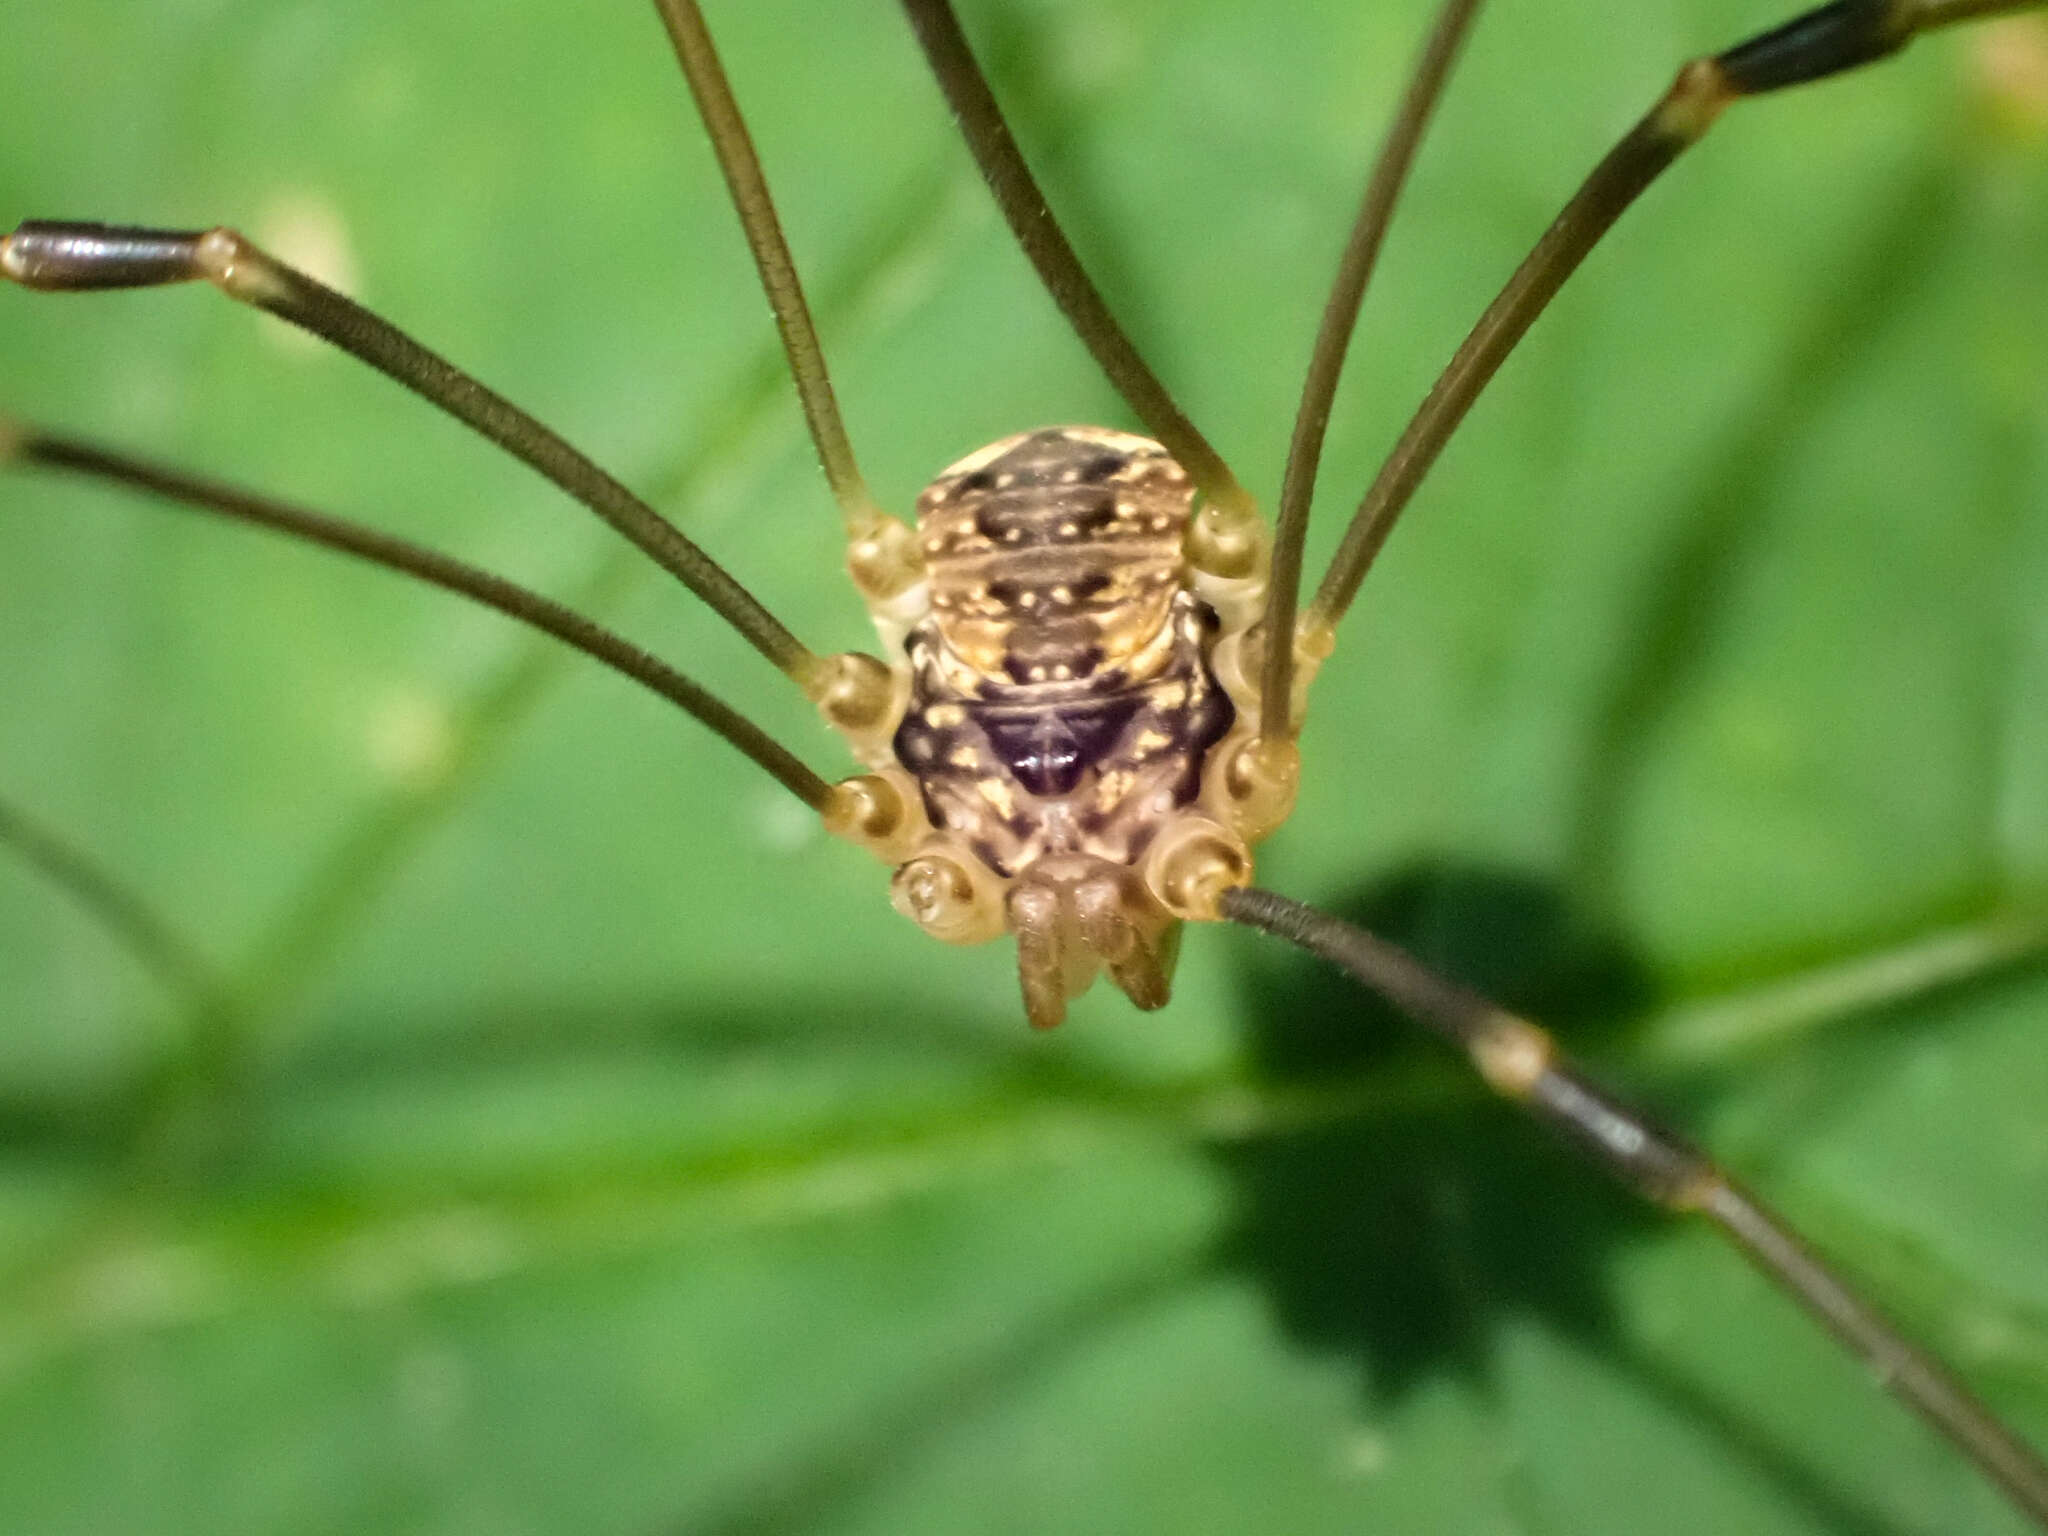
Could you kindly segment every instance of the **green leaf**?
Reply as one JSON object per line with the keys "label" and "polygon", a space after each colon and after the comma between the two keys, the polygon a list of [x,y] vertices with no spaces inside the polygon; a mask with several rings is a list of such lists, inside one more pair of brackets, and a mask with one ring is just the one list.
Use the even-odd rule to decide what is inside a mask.
{"label": "green leaf", "polygon": [[[1712,1235],[1644,1214],[1330,982],[1238,933],[1191,933],[1171,1009],[1141,1018],[1100,988],[1052,1038],[1023,1029],[1009,949],[939,950],[888,909],[885,879],[698,727],[502,623],[384,575],[85,485],[23,475],[0,482],[0,791],[149,899],[247,1000],[223,1035],[45,880],[0,862],[0,1526],[60,1531],[1404,1530],[2014,1532],[2017,1518]],[[1740,108],[1619,226],[1478,406],[1375,571],[1314,700],[1302,807],[1262,861],[1266,884],[1364,914],[1552,1023],[1781,1206],[2036,1443],[2048,1442],[2048,605],[2048,34],[2037,19],[1950,32],[1867,74]],[[359,297],[541,415],[657,500],[820,649],[864,638],[744,246],[650,8],[97,0],[10,8],[0,58],[0,215],[238,228],[330,268]],[[1227,0],[1040,0],[962,6],[1059,211],[1156,365],[1256,492],[1272,499],[1321,288],[1426,8]],[[892,7],[716,0],[708,8],[815,297],[856,447],[891,505],[977,443],[1038,423],[1126,420],[1005,239]],[[362,367],[193,289],[64,299],[0,290],[0,409],[400,530],[596,607],[750,709],[828,774],[845,767],[799,698],[586,515]],[[1651,0],[1622,9],[1503,5],[1484,16],[1395,229],[1333,427],[1312,567],[1449,349],[1580,177],[1687,58],[1782,19],[1763,0]]]}

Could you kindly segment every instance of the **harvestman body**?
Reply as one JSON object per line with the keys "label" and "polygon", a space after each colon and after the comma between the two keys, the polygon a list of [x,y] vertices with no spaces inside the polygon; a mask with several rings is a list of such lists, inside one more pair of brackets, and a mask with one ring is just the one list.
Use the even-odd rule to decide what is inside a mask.
{"label": "harvestman body", "polygon": [[[1164,1004],[1181,923],[1225,918],[1280,935],[1333,961],[1465,1051],[1491,1086],[1559,1129],[1612,1174],[1667,1209],[1705,1214],[2042,1527],[2048,1528],[2048,1469],[1941,1364],[1913,1346],[1709,1158],[1584,1077],[1542,1030],[1430,972],[1372,936],[1251,885],[1252,847],[1287,817],[1300,769],[1296,743],[1308,683],[1391,526],[1484,385],[1589,250],[1643,190],[1737,100],[1884,59],[1921,32],[2042,0],[1837,0],[1716,56],[1696,60],[1590,175],[1461,346],[1369,488],[1307,612],[1297,615],[1303,536],[1323,431],[1357,308],[1400,184],[1478,0],[1446,0],[1369,185],[1318,338],[1272,531],[1219,456],[1138,357],[1078,264],[1022,160],[946,0],[904,0],[905,10],[1012,230],[1079,334],[1151,435],[1062,426],[1007,437],[950,467],[919,497],[915,528],[873,506],[846,441],[817,339],[754,152],[694,0],[656,0],[721,162],[773,306],[821,461],[843,514],[850,570],[882,637],[884,657],[814,655],[685,535],[553,432],[381,319],[222,229],[195,233],[76,224],[26,223],[0,243],[0,275],[33,289],[100,289],[203,280],[357,355],[544,473],[684,582],[813,698],[867,772],[829,785],[751,722],[654,657],[549,599],[392,536],[29,428],[0,425],[0,458],[92,474],[375,561],[497,608],[630,675],[706,723],[853,840],[893,866],[893,903],[939,939],[972,943],[1014,933],[1027,1016],[1044,1027],[1103,969],[1139,1007]],[[131,931],[139,926],[80,857],[21,835],[0,812],[5,836]]]}
{"label": "harvestman body", "polygon": [[1261,772],[1255,753],[1257,694],[1242,653],[1266,596],[1264,547],[1249,550],[1243,574],[1192,578],[1186,547],[1195,486],[1159,443],[1106,429],[1070,426],[1017,435],[949,466],[918,499],[922,580],[873,610],[895,678],[891,706],[870,730],[847,730],[856,752],[905,808],[900,827],[876,851],[902,861],[893,881],[894,904],[939,939],[972,944],[1015,932],[1026,1008],[1034,1025],[1051,1026],[1102,966],[1140,1008],[1165,1004],[1179,925],[1250,874],[1250,847],[1284,817],[1294,778]]}

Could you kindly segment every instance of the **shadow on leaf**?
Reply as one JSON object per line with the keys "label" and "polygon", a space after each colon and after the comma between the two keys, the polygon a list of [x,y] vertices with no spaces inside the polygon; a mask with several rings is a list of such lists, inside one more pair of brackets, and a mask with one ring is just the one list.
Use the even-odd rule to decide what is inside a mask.
{"label": "shadow on leaf", "polygon": [[[1496,1330],[1506,1319],[1523,1316],[1568,1339],[1765,1478],[1829,1529],[1876,1533],[1893,1529],[1852,1495],[1827,1484],[1805,1458],[1629,1338],[1620,1327],[1607,1275],[1617,1249],[1669,1220],[1596,1172],[1511,1106],[1488,1096],[1464,1066],[1400,1016],[1328,967],[1291,955],[1259,961],[1246,977],[1252,1070],[1275,1089],[1332,1090],[1335,1112],[1212,1146],[1238,1197],[1217,1258],[1262,1287],[1281,1332],[1306,1351],[1354,1358],[1367,1400],[1392,1405],[1417,1386],[1450,1373],[1488,1394]],[[1457,867],[1416,867],[1331,905],[1334,912],[1400,944],[1437,969],[1548,1025],[1574,1053],[1613,1035],[1655,1000],[1647,972],[1625,939],[1578,914],[1556,889],[1525,876]],[[1383,1081],[1443,1090],[1346,1096],[1343,1089]]]}
{"label": "shadow on leaf", "polygon": [[[1239,1193],[1236,1220],[1222,1242],[1223,1261],[1260,1282],[1288,1336],[1311,1349],[1355,1355],[1374,1395],[1390,1400],[1446,1368],[1484,1374],[1489,1326],[1503,1313],[1532,1312],[1574,1337],[1594,1337],[1611,1331],[1603,1271],[1614,1243],[1659,1220],[1626,1194],[1575,1168],[1568,1152],[1474,1083],[1470,1093],[1418,1094],[1412,1107],[1376,1107],[1214,1149]],[[1438,969],[1547,1024],[1575,1046],[1648,1001],[1646,975],[1622,942],[1575,917],[1555,893],[1528,878],[1469,870],[1413,869],[1335,906],[1337,913],[1401,944]],[[1290,958],[1251,971],[1249,1018],[1253,1070],[1274,1086],[1329,1087],[1379,1073],[1462,1070],[1390,1008],[1325,966]]]}

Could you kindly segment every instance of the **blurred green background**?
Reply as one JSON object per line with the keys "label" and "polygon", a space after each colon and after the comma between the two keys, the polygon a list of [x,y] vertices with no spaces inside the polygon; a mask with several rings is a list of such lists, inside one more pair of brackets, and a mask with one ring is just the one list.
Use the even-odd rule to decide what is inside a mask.
{"label": "blurred green background", "polygon": [[[1385,1021],[1247,934],[1192,933],[1172,1008],[1148,1018],[1102,988],[1051,1038],[1023,1029],[1008,946],[944,951],[888,910],[883,870],[826,841],[787,798],[687,720],[495,619],[377,573],[84,486],[18,476],[0,485],[0,796],[93,851],[188,933],[240,1002],[212,1028],[18,861],[0,862],[0,1530],[46,1532],[1435,1531],[2012,1532],[2016,1518],[1709,1235],[1648,1220]],[[1880,71],[1734,112],[1598,253],[1471,418],[1372,579],[1314,702],[1302,807],[1263,861],[1267,884],[1360,913],[1534,1010],[1774,1197],[2040,1444],[2048,1431],[2048,32],[2039,21],[1936,38]],[[237,226],[311,260],[644,487],[819,648],[864,640],[746,256],[650,6],[443,0],[3,0],[0,22],[0,215]],[[962,7],[1062,214],[1160,369],[1253,487],[1271,497],[1324,277],[1424,15],[1419,0],[973,0]],[[978,442],[1048,421],[1126,421],[1009,249],[889,4],[708,3],[817,300],[857,447],[891,503]],[[358,365],[194,290],[72,299],[0,291],[0,408],[405,531],[604,610],[839,772],[832,744],[766,668],[572,506]],[[1773,0],[1501,1],[1482,21],[1389,248],[1331,439],[1321,549],[1461,331],[1574,184],[1687,57],[1780,20]]]}

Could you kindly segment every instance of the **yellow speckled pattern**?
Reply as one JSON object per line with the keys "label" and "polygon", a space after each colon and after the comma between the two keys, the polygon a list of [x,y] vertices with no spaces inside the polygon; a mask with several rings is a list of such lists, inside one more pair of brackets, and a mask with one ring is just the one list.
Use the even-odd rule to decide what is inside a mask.
{"label": "yellow speckled pattern", "polygon": [[988,446],[945,470],[919,497],[917,519],[935,626],[954,656],[988,681],[1015,684],[1078,681],[1118,672],[1118,683],[1141,683],[1163,663],[1169,609],[1183,582],[1183,542],[1194,491],[1187,475],[1160,445],[1145,438],[1094,427],[1061,427],[1020,434]]}

